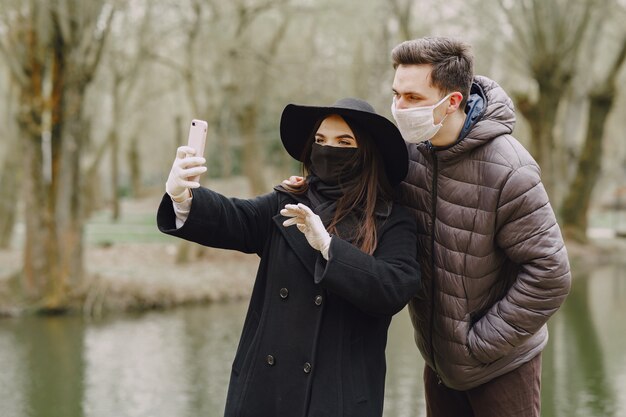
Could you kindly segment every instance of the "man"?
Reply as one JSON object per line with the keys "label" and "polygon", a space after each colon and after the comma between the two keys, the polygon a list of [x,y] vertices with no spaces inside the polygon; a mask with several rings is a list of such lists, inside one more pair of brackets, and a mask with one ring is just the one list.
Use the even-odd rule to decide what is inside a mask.
{"label": "man", "polygon": [[498,84],[487,78],[473,75],[473,59],[468,45],[450,38],[422,38],[401,43],[391,51],[394,69],[392,113],[409,148],[410,166],[403,188],[403,203],[415,210],[418,222],[423,289],[408,305],[415,332],[415,341],[425,361],[424,377],[428,417],[540,416],[541,352],[548,340],[546,322],[562,303],[569,291],[571,278],[566,249],[547,195],[541,182],[539,167],[522,145],[510,135],[516,120],[512,102]]}

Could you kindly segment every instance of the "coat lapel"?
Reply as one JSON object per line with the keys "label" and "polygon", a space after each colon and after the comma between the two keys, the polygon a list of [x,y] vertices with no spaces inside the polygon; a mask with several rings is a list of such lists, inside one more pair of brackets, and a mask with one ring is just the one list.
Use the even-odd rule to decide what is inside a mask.
{"label": "coat lapel", "polygon": [[315,264],[318,254],[318,252],[310,246],[303,233],[300,232],[295,225],[293,226],[285,227],[282,223],[288,218],[279,214],[273,217],[273,219],[281,233],[284,237],[299,259],[311,274],[314,275]]}

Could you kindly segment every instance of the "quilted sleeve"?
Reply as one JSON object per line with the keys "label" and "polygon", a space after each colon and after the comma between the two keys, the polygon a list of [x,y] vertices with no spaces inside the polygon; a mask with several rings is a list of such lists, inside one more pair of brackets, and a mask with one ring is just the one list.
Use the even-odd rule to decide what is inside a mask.
{"label": "quilted sleeve", "polygon": [[506,354],[540,329],[558,309],[569,293],[571,278],[568,256],[560,229],[541,180],[538,166],[531,164],[520,167],[511,173],[502,189],[497,212],[496,243],[509,259],[519,266],[519,272],[505,296],[490,308],[484,316],[474,324],[468,336],[468,346],[475,357],[485,363],[494,361]]}

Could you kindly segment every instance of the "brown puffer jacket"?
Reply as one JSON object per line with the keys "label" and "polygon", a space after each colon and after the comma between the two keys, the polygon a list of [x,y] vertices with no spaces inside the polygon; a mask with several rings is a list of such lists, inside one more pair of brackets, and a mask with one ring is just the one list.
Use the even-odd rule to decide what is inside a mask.
{"label": "brown puffer jacket", "polygon": [[411,162],[406,182],[402,184],[403,203],[416,211],[420,246],[419,261],[422,269],[423,291],[409,303],[409,309],[415,332],[416,343],[426,362],[448,387],[459,390],[470,389],[512,370],[536,356],[544,348],[548,338],[546,322],[562,303],[569,291],[571,277],[567,254],[558,224],[541,181],[539,167],[527,151],[510,134],[516,121],[512,102],[498,84],[487,78],[477,76],[473,85],[466,125],[459,141],[447,148],[435,148],[428,142],[408,145]]}

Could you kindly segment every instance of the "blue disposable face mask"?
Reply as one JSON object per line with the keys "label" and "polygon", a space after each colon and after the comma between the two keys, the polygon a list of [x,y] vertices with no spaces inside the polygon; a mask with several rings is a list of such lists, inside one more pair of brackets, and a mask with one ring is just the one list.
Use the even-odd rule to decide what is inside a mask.
{"label": "blue disposable face mask", "polygon": [[434,123],[434,110],[452,96],[451,92],[434,105],[400,109],[396,109],[397,99],[394,97],[391,107],[391,112],[402,135],[405,141],[411,143],[418,143],[432,138],[438,132],[447,116],[446,114],[438,125]]}

